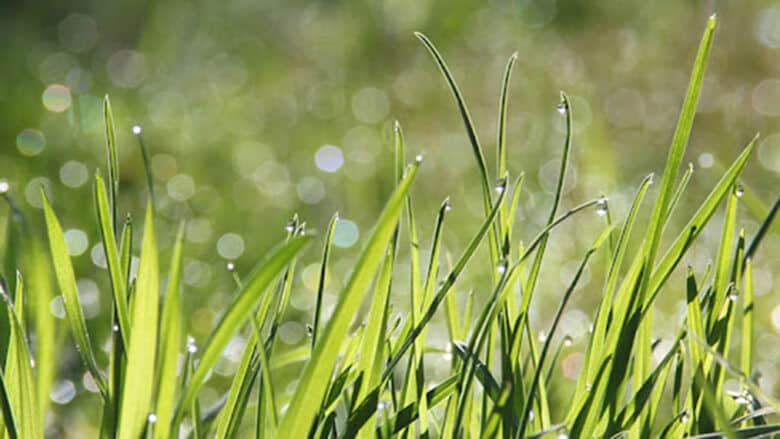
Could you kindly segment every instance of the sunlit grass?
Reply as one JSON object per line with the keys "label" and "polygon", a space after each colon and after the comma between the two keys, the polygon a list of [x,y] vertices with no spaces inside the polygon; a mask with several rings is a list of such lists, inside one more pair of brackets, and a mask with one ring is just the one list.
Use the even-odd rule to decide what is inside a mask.
{"label": "sunlit grass", "polygon": [[[105,249],[113,310],[109,365],[100,365],[90,337],[62,227],[46,196],[42,196],[49,254],[47,259],[10,194],[4,194],[13,213],[9,219],[3,271],[2,370],[0,385],[3,430],[11,437],[40,437],[58,355],[55,317],[45,309],[51,294],[46,287],[50,266],[64,302],[68,331],[84,366],[100,390],[94,413],[101,413],[100,437],[376,437],[539,437],[553,433],[576,437],[679,437],[715,433],[729,437],[758,437],[780,432],[780,424],[772,424],[780,404],[755,383],[753,359],[755,349],[752,260],[779,207],[776,200],[754,237],[738,227],[737,214],[743,191],[738,180],[757,142],[749,141],[683,228],[672,232],[669,220],[693,175],[689,168],[678,178],[692,126],[717,20],[708,20],[653,207],[644,202],[653,189],[653,175],[643,179],[624,218],[609,209],[608,199],[599,195],[567,209],[562,206],[576,111],[564,92],[558,109],[567,127],[551,210],[532,240],[522,245],[514,234],[523,178],[507,175],[506,113],[515,54],[507,61],[498,108],[496,173],[491,175],[467,105],[441,55],[427,36],[416,34],[443,73],[464,123],[479,173],[484,218],[464,233],[471,238],[461,254],[445,263],[441,250],[451,201],[444,199],[435,218],[418,216],[411,190],[423,157],[408,162],[401,124],[394,129],[396,186],[354,263],[332,313],[325,315],[322,302],[337,214],[321,236],[310,237],[304,223],[296,217],[288,228],[288,238],[266,254],[247,277],[236,276],[237,291],[202,347],[185,340],[181,259],[188,253],[180,226],[167,269],[167,286],[162,294],[160,257],[155,230],[156,212],[151,183],[143,225],[138,274],[130,271],[136,222],[118,220],[119,168],[111,107],[107,98],[104,105],[108,179],[94,175],[95,222]],[[584,211],[594,211],[606,219],[603,229],[594,234],[549,323],[531,321],[529,312],[546,259],[547,243],[563,222],[577,222]],[[549,391],[558,378],[557,359],[566,339],[555,336],[565,309],[574,296],[585,268],[602,260],[607,265],[578,380],[569,390],[566,407],[553,407]],[[274,347],[290,299],[297,262],[304,250],[314,251],[319,242],[322,256],[308,344],[287,353]],[[688,267],[684,285],[671,285],[670,277],[717,210],[725,209],[715,265],[702,274]],[[229,389],[215,406],[200,408],[199,395],[233,336],[244,333],[248,340]],[[670,348],[664,352],[652,336],[654,303],[660,293],[685,294],[687,313]],[[446,362],[447,378],[434,382],[427,374],[435,348],[427,343],[433,318],[444,313],[449,347],[437,361]],[[483,285],[465,285],[460,276],[486,245],[493,274]],[[281,366],[303,365],[291,397],[280,395],[275,377]],[[391,296],[400,289],[409,291],[409,315],[401,321],[392,320]],[[454,286],[483,291],[484,299],[459,308]],[[408,245],[409,285],[398,285],[399,252]],[[737,380],[742,390],[734,395],[723,389],[726,376]],[[421,236],[419,222],[433,222],[432,237]],[[645,228],[635,228],[638,215],[647,211],[650,219]],[[353,326],[364,302],[368,319],[363,325]],[[23,273],[33,278],[33,294],[28,299]],[[636,249],[628,245],[632,237],[643,242]],[[665,248],[664,234],[675,236]],[[731,352],[738,339],[741,351]]]}

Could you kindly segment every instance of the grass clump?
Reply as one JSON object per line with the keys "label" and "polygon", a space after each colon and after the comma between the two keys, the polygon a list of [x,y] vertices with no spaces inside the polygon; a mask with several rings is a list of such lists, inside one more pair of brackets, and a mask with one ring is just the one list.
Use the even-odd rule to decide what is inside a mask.
{"label": "grass clump", "polygon": [[[422,157],[407,165],[401,125],[395,125],[396,185],[354,265],[330,317],[323,316],[322,300],[337,214],[323,234],[321,267],[309,342],[300,349],[282,353],[276,346],[279,326],[287,308],[300,253],[315,240],[297,217],[288,226],[288,238],[269,252],[249,275],[237,279],[237,293],[202,347],[185,340],[182,298],[183,227],[179,228],[167,268],[167,286],[162,294],[152,186],[145,214],[137,275],[130,270],[136,222],[119,220],[117,148],[110,104],[105,100],[108,177],[94,176],[95,220],[105,251],[113,305],[111,342],[108,365],[98,364],[79,299],[74,271],[57,215],[43,194],[47,241],[38,240],[10,194],[4,194],[11,208],[4,261],[0,394],[2,430],[10,437],[40,438],[59,353],[56,323],[47,308],[52,292],[49,266],[65,305],[68,329],[83,364],[97,385],[101,437],[319,437],[540,437],[559,433],[577,437],[674,437],[691,436],[762,437],[780,432],[780,425],[771,423],[780,404],[755,383],[752,260],[779,207],[777,200],[753,238],[737,227],[736,215],[741,195],[739,178],[757,142],[749,141],[690,219],[664,249],[664,235],[672,232],[669,221],[691,177],[690,169],[678,178],[691,130],[716,23],[714,16],[706,25],[648,226],[640,230],[636,225],[654,181],[650,175],[641,182],[627,214],[615,222],[606,197],[595,197],[561,213],[575,110],[563,92],[558,110],[565,119],[566,133],[554,199],[544,226],[526,246],[518,243],[515,220],[524,176],[511,179],[507,172],[506,115],[511,74],[517,55],[510,56],[503,78],[498,111],[496,174],[491,176],[467,106],[441,54],[425,35],[417,35],[444,75],[464,123],[479,172],[484,217],[459,257],[444,265],[441,248],[450,200],[443,201],[434,222],[427,261],[422,260],[421,242],[411,191]],[[606,217],[605,229],[594,235],[540,342],[529,312],[549,241],[559,225],[592,208]],[[585,269],[602,253],[607,266],[581,370],[565,407],[554,406],[550,393],[563,340],[554,336]],[[717,210],[724,210],[717,258],[710,272],[698,273],[688,267],[685,284],[667,288],[671,276]],[[199,394],[233,335],[247,333],[248,341],[229,389],[214,407],[200,408]],[[652,361],[660,346],[653,338],[653,304],[662,291],[672,294],[685,290],[687,313],[670,348]],[[453,290],[480,247],[488,246],[491,274],[484,299],[461,308]],[[434,383],[426,374],[433,348],[426,342],[433,318],[444,313],[449,346],[448,377]],[[291,398],[281,396],[274,379],[279,366],[300,363],[303,367]],[[400,289],[409,290],[409,312],[407,318],[393,322],[390,297]],[[408,245],[410,284],[397,285],[398,254]],[[742,391],[734,395],[723,390],[727,376],[739,381]],[[367,322],[355,329],[353,320],[367,301]],[[636,249],[628,245],[633,238],[642,241]],[[738,356],[730,348],[740,339]]]}

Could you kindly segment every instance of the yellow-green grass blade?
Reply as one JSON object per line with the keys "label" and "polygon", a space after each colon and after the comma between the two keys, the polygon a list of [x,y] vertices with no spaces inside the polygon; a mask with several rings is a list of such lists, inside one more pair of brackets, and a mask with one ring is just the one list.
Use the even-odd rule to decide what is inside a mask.
{"label": "yellow-green grass blade", "polygon": [[210,370],[216,363],[223,350],[235,332],[250,318],[255,308],[272,283],[308,241],[309,237],[295,237],[275,249],[265,258],[261,261],[240,290],[236,298],[224,315],[206,344],[198,365],[177,405],[174,416],[174,425],[177,425],[194,401]]}
{"label": "yellow-green grass blade", "polygon": [[157,389],[158,390],[155,408],[157,419],[154,436],[164,439],[171,435],[171,424],[177,391],[177,374],[178,356],[182,346],[183,338],[183,331],[182,312],[180,302],[180,285],[182,269],[182,253],[184,234],[184,227],[182,223],[179,228],[171,257],[171,262],[168,277],[168,281],[162,311],[160,334],[159,368],[160,370]]}
{"label": "yellow-green grass blade", "polygon": [[[607,328],[609,316],[611,311],[614,293],[626,255],[628,245],[641,204],[652,182],[653,175],[649,174],[641,183],[624,222],[608,270],[607,278],[597,313],[592,334],[590,338],[590,344],[586,352],[583,364],[583,370],[578,379],[575,395],[584,397],[588,396],[584,391],[587,383],[592,381],[598,371],[597,365],[602,359],[602,349]],[[569,406],[575,408],[576,404]],[[574,415],[570,411],[569,416]]]}
{"label": "yellow-green grass blade", "polygon": [[712,332],[715,325],[722,317],[719,312],[723,307],[730,281],[730,268],[734,243],[734,239],[738,201],[737,190],[736,186],[733,186],[727,201],[721,233],[720,243],[716,260],[713,285],[714,293],[714,298],[711,309],[716,311],[709,314],[708,329]]}
{"label": "yellow-green grass blade", "polygon": [[20,438],[38,439],[43,435],[39,421],[37,396],[33,371],[34,362],[27,343],[24,325],[21,317],[24,311],[22,301],[24,287],[21,274],[17,272],[15,286],[16,290],[15,294],[16,302],[12,305],[5,293],[1,294],[11,326],[7,362],[4,373],[7,380],[6,387],[10,403],[16,416],[16,424]]}
{"label": "yellow-green grass blade", "polygon": [[681,232],[673,242],[665,254],[657,264],[649,282],[649,294],[646,306],[650,306],[666,280],[679,262],[682,256],[687,250],[694,239],[701,233],[722,200],[726,196],[741,172],[755,148],[758,139],[756,135],[740,154],[706,198]]}
{"label": "yellow-green grass blade", "polygon": [[125,273],[123,273],[113,224],[110,215],[108,198],[104,181],[100,174],[95,174],[94,194],[100,232],[107,264],[120,332],[124,345],[127,346],[131,333],[127,303],[126,282]]}
{"label": "yellow-green grass blade", "polygon": [[333,371],[338,353],[337,348],[346,336],[351,322],[362,300],[366,289],[374,276],[393,235],[409,188],[416,175],[419,162],[408,168],[407,173],[388,202],[377,223],[371,237],[362,252],[342,293],[331,318],[324,330],[321,342],[316,345],[311,359],[305,367],[287,411],[280,424],[278,433],[279,437],[303,437],[309,430],[326,391],[330,376]]}
{"label": "yellow-green grass blade", "polygon": [[[681,162],[687,146],[691,131],[705,71],[711,48],[712,38],[717,21],[714,15],[708,20],[692,70],[686,95],[668,154],[656,203],[649,224],[643,248],[643,252],[647,267],[653,267],[664,227],[669,216],[670,204],[674,195],[674,186],[677,179]],[[652,319],[648,318],[641,321],[638,330],[634,368],[634,384],[639,387],[645,380],[649,371],[651,354],[650,347],[652,332]],[[639,284],[639,306],[646,309],[645,313],[650,313],[650,307],[645,308],[648,294],[652,270],[645,270]]]}
{"label": "yellow-green grass blade", "polygon": [[117,149],[115,135],[115,128],[110,101],[108,95],[105,95],[104,100],[103,107],[105,126],[108,175],[111,199],[112,217],[112,225],[116,234],[118,228],[118,203],[119,181],[119,170]]}
{"label": "yellow-green grass blade", "polygon": [[545,359],[550,348],[554,334],[561,319],[564,310],[590,258],[595,252],[608,238],[615,227],[608,227],[594,242],[585,255],[567,290],[564,293],[552,322],[538,359],[535,363],[535,371],[532,379],[530,388],[527,395],[518,430],[519,435],[525,435],[530,412],[529,408],[534,403],[536,391],[541,385],[540,381]]}
{"label": "yellow-green grass blade", "polygon": [[127,350],[127,366],[123,384],[123,391],[121,396],[118,435],[122,437],[137,437],[144,429],[153,405],[153,394],[155,379],[157,375],[156,360],[158,345],[159,272],[158,259],[153,210],[149,201],[147,206],[139,267],[131,319],[131,336]]}
{"label": "yellow-green grass blade", "polygon": [[108,393],[106,384],[95,359],[79,298],[73,267],[67,248],[61,226],[44,192],[41,191],[44,212],[49,240],[49,246],[57,282],[62,296],[67,318],[80,356],[87,369],[97,384],[102,396],[108,401]]}

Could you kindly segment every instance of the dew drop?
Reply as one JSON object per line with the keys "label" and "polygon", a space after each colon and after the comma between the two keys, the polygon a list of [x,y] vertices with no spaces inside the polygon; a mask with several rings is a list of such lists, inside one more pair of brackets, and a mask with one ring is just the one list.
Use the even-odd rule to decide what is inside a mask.
{"label": "dew drop", "polygon": [[291,219],[285,226],[285,230],[288,232],[292,233],[295,229],[297,221],[295,219]]}
{"label": "dew drop", "polygon": [[567,113],[567,107],[565,103],[565,102],[562,101],[557,104],[556,109],[559,114],[564,115]]}
{"label": "dew drop", "polygon": [[112,327],[112,331],[114,332],[118,332],[120,328],[118,324],[114,324]]}
{"label": "dew drop", "polygon": [[690,414],[688,410],[686,409],[682,414],[681,418],[680,418],[682,423],[688,423],[690,420]]}
{"label": "dew drop", "polygon": [[447,212],[451,211],[452,209],[452,205],[449,197],[447,197],[444,202],[444,211]]}
{"label": "dew drop", "polygon": [[0,179],[0,194],[5,194],[10,190],[10,186],[9,182],[5,179]]}
{"label": "dew drop", "polygon": [[34,359],[31,358],[30,361],[30,366],[31,368],[35,368],[36,367],[36,363]]}
{"label": "dew drop", "polygon": [[158,419],[156,414],[154,413],[150,413],[147,419],[149,424],[154,424],[156,423]]}
{"label": "dew drop", "polygon": [[496,268],[498,273],[502,274],[506,272],[507,268],[507,262],[506,260],[502,260],[497,266]]}
{"label": "dew drop", "polygon": [[608,200],[605,196],[601,196],[596,204],[596,214],[600,216],[605,216],[608,212]]}
{"label": "dew drop", "polygon": [[139,125],[134,125],[132,128],[132,133],[136,135],[140,135],[142,132],[142,127]]}
{"label": "dew drop", "polygon": [[313,333],[313,329],[312,325],[307,323],[306,325],[306,329],[309,336],[311,336]]}
{"label": "dew drop", "polygon": [[228,262],[226,265],[226,269],[230,272],[234,272],[235,270],[235,264],[232,262]]}
{"label": "dew drop", "polygon": [[538,340],[541,342],[545,342],[547,338],[547,334],[543,331],[540,331],[538,334]]}
{"label": "dew drop", "polygon": [[500,194],[504,192],[506,189],[506,180],[504,179],[499,180],[499,181],[494,188],[496,192]]}
{"label": "dew drop", "polygon": [[415,160],[417,163],[421,163],[422,162],[424,157],[423,156],[422,154],[418,154],[417,156],[416,154]]}
{"label": "dew drop", "polygon": [[195,341],[194,337],[190,336],[187,336],[186,347],[187,345],[187,351],[191,354],[193,354],[197,352],[198,348]]}
{"label": "dew drop", "polygon": [[728,299],[733,302],[737,301],[738,297],[738,293],[737,295],[736,289],[732,289],[732,290],[728,296]]}
{"label": "dew drop", "polygon": [[655,181],[655,173],[650,173],[648,177],[648,183],[649,185],[653,185]]}
{"label": "dew drop", "polygon": [[740,184],[735,188],[735,192],[734,193],[737,198],[739,198],[743,196],[744,194],[744,187]]}
{"label": "dew drop", "polygon": [[571,336],[567,335],[564,338],[563,342],[564,346],[569,347],[573,345],[573,340]]}

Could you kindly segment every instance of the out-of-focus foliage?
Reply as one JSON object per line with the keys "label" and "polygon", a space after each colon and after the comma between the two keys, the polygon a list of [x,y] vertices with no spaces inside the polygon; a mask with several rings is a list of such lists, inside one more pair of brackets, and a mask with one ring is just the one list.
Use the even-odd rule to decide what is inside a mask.
{"label": "out-of-focus foliage", "polygon": [[[119,147],[120,218],[129,212],[140,222],[146,200],[146,182],[135,124],[150,155],[158,213],[158,240],[161,251],[171,251],[178,222],[185,221],[182,305],[186,332],[205,340],[232,297],[234,282],[226,263],[244,275],[267,249],[286,235],[284,219],[297,213],[310,229],[324,231],[334,210],[340,212],[323,308],[331,310],[370,228],[393,187],[392,120],[403,122],[408,152],[427,156],[411,195],[425,237],[441,200],[449,194],[453,204],[442,253],[458,254],[483,218],[479,178],[466,136],[444,82],[412,31],[424,31],[444,54],[468,102],[491,169],[495,167],[494,147],[500,80],[507,57],[518,51],[509,100],[507,147],[510,175],[526,172],[517,233],[529,240],[543,226],[555,188],[565,125],[555,109],[560,89],[570,94],[575,126],[571,167],[562,204],[567,207],[605,193],[614,212],[626,213],[641,177],[662,170],[704,19],[716,10],[721,19],[685,161],[696,167],[675,222],[691,216],[685,202],[698,202],[756,131],[762,134],[754,157],[743,175],[745,232],[752,237],[780,185],[780,5],[758,1],[639,1],[535,0],[454,2],[442,0],[329,1],[170,1],[16,2],[0,6],[0,173],[43,240],[42,185],[58,213],[75,268],[84,316],[96,347],[109,339],[111,294],[92,202],[91,173],[105,164],[103,94],[111,94]],[[756,308],[756,363],[763,373],[760,385],[777,396],[780,319],[780,276],[780,241],[777,226],[767,235],[753,268]],[[602,221],[595,215],[568,225],[550,240],[536,295],[552,299],[532,304],[531,319],[546,323]],[[78,354],[65,351],[54,398],[57,429],[94,428],[90,414],[77,409],[88,404],[96,385],[81,370]],[[290,298],[289,319],[279,327],[281,341],[289,348],[307,343],[305,325],[315,305],[320,255],[305,253]],[[560,363],[571,380],[598,297],[579,294],[562,320],[561,332],[571,334],[576,347]],[[237,368],[245,339],[232,339],[214,371],[220,377],[202,390],[205,403],[216,400]],[[701,272],[715,257],[721,229],[709,227],[685,261]],[[661,295],[655,319],[679,321],[685,314],[685,296],[680,293]],[[587,293],[590,279],[602,279],[607,273],[586,270],[578,287]],[[475,280],[488,279],[488,263],[467,270]],[[409,298],[400,293],[391,297],[396,310],[406,308]],[[53,299],[51,311],[64,319],[62,299]],[[446,342],[446,334],[429,331],[429,343]],[[676,272],[674,285],[683,285],[685,272]],[[0,225],[12,214],[0,207]],[[673,338],[660,323],[658,336]],[[490,292],[474,291],[479,302]],[[399,262],[398,271],[408,270],[408,262]]]}

